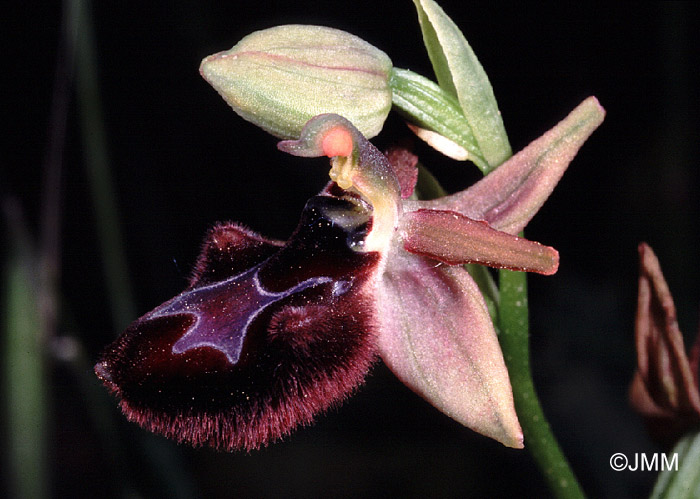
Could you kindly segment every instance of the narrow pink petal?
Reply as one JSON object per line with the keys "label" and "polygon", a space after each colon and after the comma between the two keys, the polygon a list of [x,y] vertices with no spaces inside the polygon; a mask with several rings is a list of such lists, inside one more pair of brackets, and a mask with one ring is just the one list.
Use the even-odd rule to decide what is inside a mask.
{"label": "narrow pink petal", "polygon": [[467,190],[436,200],[420,202],[418,207],[455,211],[474,219],[485,220],[495,228],[515,235],[523,229],[549,196],[571,161],[585,141],[602,122],[605,112],[595,97],[588,97],[563,120],[553,128]]}
{"label": "narrow pink petal", "polygon": [[409,387],[447,415],[475,431],[495,439],[507,446],[523,448],[523,436],[514,407],[509,377],[489,314],[478,287],[463,267],[437,266],[434,261],[405,252],[397,246],[387,260],[388,268],[378,283],[377,302],[377,313],[380,329],[378,344],[383,359],[390,369]]}
{"label": "narrow pink petal", "polygon": [[533,272],[550,275],[557,271],[559,262],[558,252],[553,248],[494,229],[485,222],[476,221],[452,211],[429,210],[422,209],[402,215],[400,229],[405,249],[412,253],[429,257],[450,265],[476,263],[492,267]]}

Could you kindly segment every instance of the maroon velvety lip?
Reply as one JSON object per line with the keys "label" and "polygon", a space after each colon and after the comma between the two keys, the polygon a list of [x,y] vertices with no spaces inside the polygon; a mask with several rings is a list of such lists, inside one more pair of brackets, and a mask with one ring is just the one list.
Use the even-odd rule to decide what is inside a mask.
{"label": "maroon velvety lip", "polygon": [[119,399],[126,417],[149,430],[183,442],[229,450],[258,448],[289,433],[294,427],[311,422],[315,415],[349,395],[363,380],[376,355],[375,341],[369,332],[373,319],[368,290],[379,260],[378,254],[354,251],[353,246],[365,236],[371,223],[369,211],[357,202],[328,195],[312,197],[304,209],[299,226],[286,244],[270,241],[235,224],[219,225],[209,232],[188,289],[134,322],[104,353],[94,369],[100,379]]}

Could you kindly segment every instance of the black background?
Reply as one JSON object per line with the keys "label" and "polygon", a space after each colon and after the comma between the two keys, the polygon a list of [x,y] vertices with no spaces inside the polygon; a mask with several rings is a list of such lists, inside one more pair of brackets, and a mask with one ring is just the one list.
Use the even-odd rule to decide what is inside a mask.
{"label": "black background", "polygon": [[[491,79],[514,151],[519,150],[562,118],[585,97],[595,94],[608,112],[605,123],[586,144],[543,209],[528,227],[528,237],[559,249],[562,267],[556,276],[530,278],[533,358],[536,384],[551,424],[585,489],[591,496],[632,497],[647,495],[656,476],[649,472],[612,472],[608,463],[612,453],[658,452],[625,398],[634,367],[633,335],[638,241],[648,241],[657,251],[678,306],[681,328],[689,339],[698,328],[699,154],[698,8],[690,3],[469,3],[447,0],[440,3],[464,32]],[[93,11],[100,84],[109,155],[126,246],[130,282],[141,314],[181,291],[206,229],[218,220],[237,220],[269,236],[284,239],[293,229],[304,201],[324,185],[328,166],[323,160],[300,160],[276,151],[276,140],[238,117],[197,74],[202,57],[230,47],[251,31],[285,23],[323,24],[350,31],[385,51],[396,65],[433,77],[411,1],[299,2],[94,2]],[[179,447],[133,427],[113,413],[120,455],[113,453],[99,436],[108,433],[93,417],[79,378],[97,384],[89,370],[78,374],[57,362],[51,368],[52,489],[56,496],[118,497],[130,487],[144,496],[256,497],[401,496],[405,497],[500,496],[543,497],[548,492],[527,451],[509,450],[456,424],[406,389],[380,364],[357,395],[307,428],[260,452],[230,455]],[[4,16],[3,116],[6,130],[0,172],[0,195],[19,199],[32,229],[37,230],[42,169],[49,132],[49,113],[61,26],[60,4],[34,2]],[[92,360],[114,338],[85,170],[76,99],[72,94],[66,139],[63,212],[61,294],[66,306],[59,333],[78,337]],[[450,191],[464,188],[481,176],[473,165],[449,161],[417,142],[416,151]],[[375,144],[384,146],[410,133],[393,113]],[[104,407],[116,405],[101,391]]]}

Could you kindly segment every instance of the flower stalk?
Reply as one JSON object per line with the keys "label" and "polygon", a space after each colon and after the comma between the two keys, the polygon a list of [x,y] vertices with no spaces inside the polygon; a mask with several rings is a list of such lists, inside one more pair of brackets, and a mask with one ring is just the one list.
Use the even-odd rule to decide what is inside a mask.
{"label": "flower stalk", "polygon": [[[534,388],[530,366],[529,341],[529,325],[527,299],[527,278],[525,274],[502,269],[499,274],[500,297],[498,315],[500,330],[499,338],[511,381],[515,406],[521,422],[526,445],[540,468],[554,494],[558,497],[566,498],[583,497],[583,493],[548,424]],[[555,165],[571,160],[580,146],[601,123],[605,114],[595,98],[588,98],[555,127],[531,144],[515,157],[522,157],[523,165],[533,163],[540,166],[536,169],[539,177],[537,182],[542,188],[552,182],[557,182],[564,170],[558,172]],[[495,226],[508,231],[521,230],[529,219],[529,215],[522,219],[523,210],[516,216],[510,216],[499,206],[494,210],[500,213]],[[532,204],[535,211],[544,200],[535,195]],[[500,168],[492,173],[498,176]]]}
{"label": "flower stalk", "polygon": [[[445,198],[441,202],[442,209],[456,209],[467,216],[472,216],[471,210],[480,213],[495,228],[511,234],[520,233],[533,215],[542,205],[581,145],[603,120],[604,112],[595,98],[587,99],[555,127],[512,158],[510,146],[489,80],[464,36],[454,23],[433,0],[414,0],[427,49],[441,90],[457,98],[462,109],[465,123],[469,124],[477,147],[488,164],[486,168],[473,154],[470,158],[488,177],[468,190],[469,206],[463,202],[464,193]],[[495,317],[500,331],[499,340],[510,378],[515,406],[523,432],[525,446],[529,449],[556,497],[583,497],[583,493],[546,420],[534,388],[529,361],[529,331],[526,274],[501,268]],[[438,130],[442,136],[469,150],[467,142],[461,142],[454,126],[448,131]],[[416,133],[436,149],[441,150],[441,144],[430,137]],[[529,183],[534,189],[522,189],[522,183]],[[407,91],[400,96],[421,94]],[[493,196],[494,187],[501,194]],[[428,124],[424,118],[419,124]],[[487,204],[480,200],[489,198]]]}
{"label": "flower stalk", "polygon": [[578,498],[585,497],[580,486],[556,440],[547,421],[535,390],[530,367],[529,336],[529,321],[527,291],[527,275],[522,272],[515,272],[503,269],[499,271],[500,298],[499,317],[500,341],[513,389],[514,401],[525,439],[525,445],[535,460],[554,495],[560,498]]}

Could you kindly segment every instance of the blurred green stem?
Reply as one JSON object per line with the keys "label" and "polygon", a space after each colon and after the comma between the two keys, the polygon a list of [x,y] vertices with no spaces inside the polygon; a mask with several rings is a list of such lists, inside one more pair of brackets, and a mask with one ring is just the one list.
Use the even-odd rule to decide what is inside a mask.
{"label": "blurred green stem", "polygon": [[[70,7],[70,26],[68,33],[74,37],[75,51],[75,80],[85,164],[93,202],[98,238],[112,316],[114,334],[120,333],[137,315],[130,283],[113,182],[110,168],[106,134],[99,89],[92,17],[89,0],[68,0]],[[151,471],[157,478],[164,495],[168,497],[191,497],[196,495],[190,473],[186,470],[179,453],[173,445],[160,439],[154,439],[149,436],[138,440],[148,463],[152,465]],[[131,490],[125,486],[125,492]]]}
{"label": "blurred green stem", "polygon": [[136,316],[131,291],[121,230],[117,214],[117,206],[109,165],[109,159],[104,121],[98,84],[94,36],[88,2],[79,0],[71,0],[71,17],[72,25],[69,31],[75,36],[76,58],[76,92],[78,104],[85,164],[92,196],[103,266],[110,300],[113,324],[115,333],[121,332]]}
{"label": "blurred green stem", "polygon": [[36,255],[22,219],[20,207],[14,200],[7,200],[3,207],[8,223],[9,243],[8,260],[4,269],[2,286],[3,294],[0,309],[4,311],[0,328],[3,338],[3,374],[5,399],[3,403],[8,431],[6,461],[8,465],[9,495],[21,499],[29,499],[49,497],[49,488],[47,458],[47,394],[45,382],[45,353],[38,299],[38,268]]}

